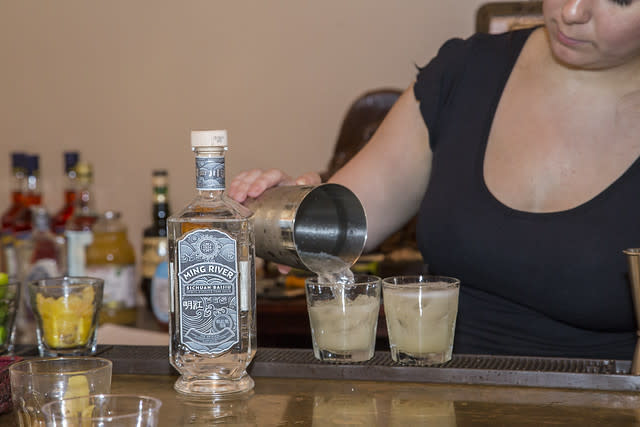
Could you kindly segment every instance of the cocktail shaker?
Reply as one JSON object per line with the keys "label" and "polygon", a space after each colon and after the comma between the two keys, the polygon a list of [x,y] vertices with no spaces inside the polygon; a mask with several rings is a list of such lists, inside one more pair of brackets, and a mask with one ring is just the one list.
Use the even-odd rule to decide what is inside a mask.
{"label": "cocktail shaker", "polygon": [[246,200],[245,205],[254,212],[254,224],[256,255],[266,260],[315,272],[334,273],[349,267],[358,259],[365,245],[367,234],[367,225],[365,212],[361,203],[354,193],[342,185],[329,183],[315,186],[279,186],[268,189],[257,198]]}

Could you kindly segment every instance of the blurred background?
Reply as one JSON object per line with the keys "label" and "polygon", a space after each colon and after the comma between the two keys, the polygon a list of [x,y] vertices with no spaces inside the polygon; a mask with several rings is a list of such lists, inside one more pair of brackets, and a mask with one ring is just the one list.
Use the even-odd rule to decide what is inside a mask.
{"label": "blurred background", "polygon": [[202,0],[184,1],[154,0],[93,2],[67,0],[58,2],[4,1],[0,5],[0,211],[10,204],[10,152],[19,150],[39,155],[43,205],[53,214],[63,205],[64,177],[63,150],[79,150],[81,159],[93,165],[95,206],[100,213],[108,209],[120,211],[139,263],[143,228],[151,223],[152,205],[151,170],[162,168],[168,171],[170,208],[175,213],[194,196],[194,162],[188,141],[191,129],[228,129],[230,149],[227,159],[227,181],[246,168],[283,168],[293,175],[312,170],[326,170],[344,116],[351,103],[364,92],[381,87],[406,88],[414,78],[417,65],[424,65],[448,37],[467,37],[474,32],[476,10],[484,3],[479,0],[455,2],[436,0],[324,0],[316,3],[279,0],[241,2]]}

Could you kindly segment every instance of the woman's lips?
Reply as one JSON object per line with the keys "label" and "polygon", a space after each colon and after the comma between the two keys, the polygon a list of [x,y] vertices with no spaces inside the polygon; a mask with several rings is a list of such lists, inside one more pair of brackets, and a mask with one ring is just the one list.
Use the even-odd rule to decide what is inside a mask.
{"label": "woman's lips", "polygon": [[585,43],[585,41],[571,38],[564,34],[562,31],[558,30],[557,33],[557,37],[559,42],[567,46],[571,47],[580,45]]}

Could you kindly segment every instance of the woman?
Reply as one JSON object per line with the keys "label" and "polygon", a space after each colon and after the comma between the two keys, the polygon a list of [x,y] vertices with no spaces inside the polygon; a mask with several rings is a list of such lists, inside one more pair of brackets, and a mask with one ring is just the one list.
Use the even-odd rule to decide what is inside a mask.
{"label": "woman", "polygon": [[[364,203],[369,225],[367,245],[370,249],[418,212],[418,244],[432,273],[459,277],[462,282],[455,346],[455,353],[502,354],[632,359],[636,326],[622,249],[640,245],[640,10],[640,0],[544,0],[545,26],[496,36],[478,34],[467,40],[453,39],[444,44],[435,58],[419,72],[415,83],[405,91],[367,146],[330,179],[351,188]],[[239,201],[256,196],[270,186],[295,182],[282,172],[253,170],[242,173],[230,184],[229,195]],[[319,183],[319,175],[311,173],[298,178],[295,183]]]}

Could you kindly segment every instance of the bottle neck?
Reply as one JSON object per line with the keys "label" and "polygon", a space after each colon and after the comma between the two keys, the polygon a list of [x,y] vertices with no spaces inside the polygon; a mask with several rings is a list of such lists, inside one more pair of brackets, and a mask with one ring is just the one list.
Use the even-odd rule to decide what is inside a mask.
{"label": "bottle neck", "polygon": [[74,215],[89,215],[94,213],[94,206],[92,191],[89,185],[87,184],[81,186],[78,191],[75,202],[74,211]]}
{"label": "bottle neck", "polygon": [[220,197],[225,189],[225,155],[226,147],[198,147],[194,149],[195,153],[196,169],[196,189],[201,197],[213,198]]}
{"label": "bottle neck", "polygon": [[75,201],[77,197],[77,192],[78,191],[74,190],[66,189],[64,195],[64,201],[66,206],[73,206]]}
{"label": "bottle neck", "polygon": [[26,182],[27,178],[23,169],[18,167],[14,167],[12,171],[11,178],[11,188],[13,193],[18,192],[23,192],[26,187]]}
{"label": "bottle neck", "polygon": [[36,172],[27,176],[23,183],[23,191],[22,191],[25,202],[28,206],[40,204],[41,200],[41,192],[39,176]]}

